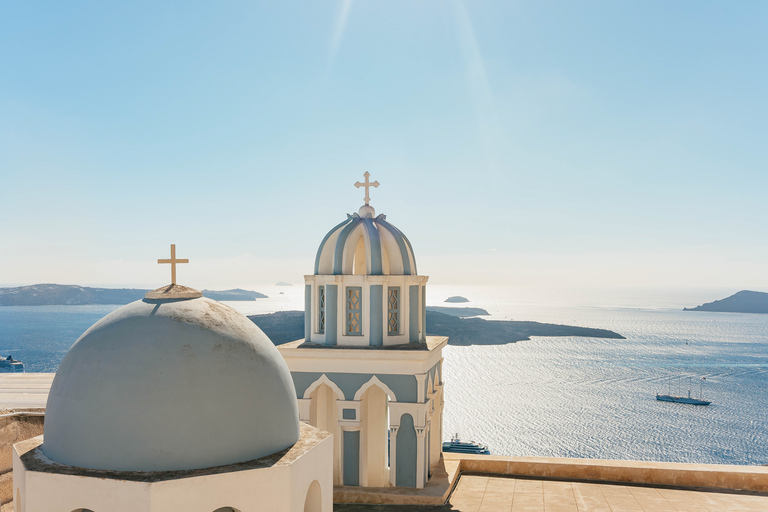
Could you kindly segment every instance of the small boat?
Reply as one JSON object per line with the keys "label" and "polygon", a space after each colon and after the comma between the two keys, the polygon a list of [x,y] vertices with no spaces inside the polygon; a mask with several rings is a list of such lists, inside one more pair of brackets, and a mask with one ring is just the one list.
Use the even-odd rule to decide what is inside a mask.
{"label": "small boat", "polygon": [[484,455],[490,455],[487,445],[480,444],[474,441],[464,442],[459,439],[458,434],[457,434],[452,437],[451,442],[444,442],[442,446],[442,451],[445,452]]}
{"label": "small boat", "polygon": [[708,401],[700,399],[692,398],[689,391],[688,397],[675,396],[669,395],[662,395],[656,394],[656,400],[663,401],[681,403],[695,405],[710,405],[712,401]]}
{"label": "small boat", "polygon": [[[656,394],[656,400],[662,401],[680,403],[695,405],[702,405],[706,406],[711,404],[711,401],[703,400],[701,397],[703,396],[700,385],[700,398],[694,398],[691,396],[690,383],[690,378],[689,381],[689,387],[688,391],[687,396],[678,396],[672,395],[671,390],[670,390],[669,394]],[[705,377],[702,377],[702,380],[705,380]]]}
{"label": "small boat", "polygon": [[22,362],[14,359],[10,355],[5,359],[0,359],[0,373],[24,373],[24,366]]}

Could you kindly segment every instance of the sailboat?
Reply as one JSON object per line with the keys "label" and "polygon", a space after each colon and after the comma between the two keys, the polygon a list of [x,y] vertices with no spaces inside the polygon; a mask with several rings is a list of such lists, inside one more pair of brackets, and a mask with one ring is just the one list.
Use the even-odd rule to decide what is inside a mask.
{"label": "sailboat", "polygon": [[[699,398],[695,398],[691,397],[690,380],[689,378],[689,384],[687,396],[676,396],[671,394],[671,388],[669,394],[656,394],[656,400],[662,401],[680,403],[695,405],[710,405],[711,401],[704,400],[700,397],[704,396],[701,391],[701,382],[700,385],[700,389]],[[703,381],[706,378],[702,378]]]}

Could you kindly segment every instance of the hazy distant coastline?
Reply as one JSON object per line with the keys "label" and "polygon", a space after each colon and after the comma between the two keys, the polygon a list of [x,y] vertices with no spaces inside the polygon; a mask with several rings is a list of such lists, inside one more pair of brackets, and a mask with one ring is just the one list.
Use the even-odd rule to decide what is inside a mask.
{"label": "hazy distant coastline", "polygon": [[692,308],[684,308],[684,311],[732,312],[741,313],[753,313],[768,314],[768,293],[743,290],[731,296]]}
{"label": "hazy distant coastline", "polygon": [[[0,288],[0,306],[74,305],[100,305],[113,304],[118,305],[127,304],[136,300],[142,299],[149,290],[128,288],[124,289],[98,288],[84,287],[76,285],[36,284],[36,285],[8,288]],[[253,300],[257,298],[266,298],[267,296],[257,292],[239,289],[221,291],[203,290],[204,296],[221,301],[234,301]]]}
{"label": "hazy distant coastline", "polygon": [[[567,336],[621,339],[626,339],[619,334],[609,330],[522,321],[489,321],[479,318],[464,318],[441,313],[428,308],[427,313],[427,335],[450,336],[449,345],[498,345],[527,340],[532,336]],[[304,313],[300,311],[283,311],[270,314],[254,315],[248,317],[262,329],[276,345],[304,338]],[[471,308],[454,308],[458,310]]]}

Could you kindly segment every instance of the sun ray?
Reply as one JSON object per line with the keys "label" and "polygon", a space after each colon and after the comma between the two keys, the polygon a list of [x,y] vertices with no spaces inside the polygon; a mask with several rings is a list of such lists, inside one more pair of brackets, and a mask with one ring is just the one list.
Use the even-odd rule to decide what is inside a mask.
{"label": "sun ray", "polygon": [[464,63],[467,82],[476,120],[489,165],[493,166],[495,150],[494,148],[500,136],[500,124],[495,112],[494,100],[481,52],[479,48],[470,17],[462,0],[452,0],[452,4],[459,45]]}
{"label": "sun ray", "polygon": [[326,71],[326,75],[328,75],[332,68],[339,50],[344,34],[349,14],[352,4],[352,0],[342,0],[337,19],[332,41],[330,46],[327,66]]}

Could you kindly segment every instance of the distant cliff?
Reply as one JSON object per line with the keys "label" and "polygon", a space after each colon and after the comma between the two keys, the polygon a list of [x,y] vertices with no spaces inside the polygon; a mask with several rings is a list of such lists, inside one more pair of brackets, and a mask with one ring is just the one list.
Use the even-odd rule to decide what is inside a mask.
{"label": "distant cliff", "polygon": [[223,291],[203,290],[203,295],[214,300],[221,301],[243,301],[252,300],[260,298],[267,298],[267,296],[258,292],[239,289],[232,289]]}
{"label": "distant cliff", "polygon": [[727,298],[708,303],[692,308],[684,308],[685,311],[733,312],[742,313],[755,313],[768,314],[768,293],[743,290]]}
{"label": "distant cliff", "polygon": [[278,345],[304,338],[304,311],[282,311],[277,313],[248,316],[270,339],[275,345]]}
{"label": "distant cliff", "polygon": [[128,289],[91,288],[74,285],[38,284],[34,285],[12,288],[0,288],[0,306],[41,305],[76,305],[99,304],[126,304],[142,298],[148,290]]}
{"label": "distant cliff", "polygon": [[[427,313],[427,334],[432,335],[450,336],[450,345],[498,345],[527,340],[532,336],[567,336],[624,339],[621,335],[609,330],[533,322],[511,321],[488,321],[478,318],[462,318],[445,314],[429,309]],[[300,311],[284,311],[265,315],[254,315],[248,317],[265,332],[276,345],[304,338],[304,313]]]}
{"label": "distant cliff", "polygon": [[[84,287],[75,285],[38,284],[29,286],[10,288],[0,288],[0,306],[72,305],[111,304],[126,304],[142,298],[148,290],[142,289],[120,289]],[[267,297],[257,292],[237,289],[236,290],[218,291],[204,290],[204,295],[215,300],[226,300],[230,301],[243,300],[250,300]]]}

